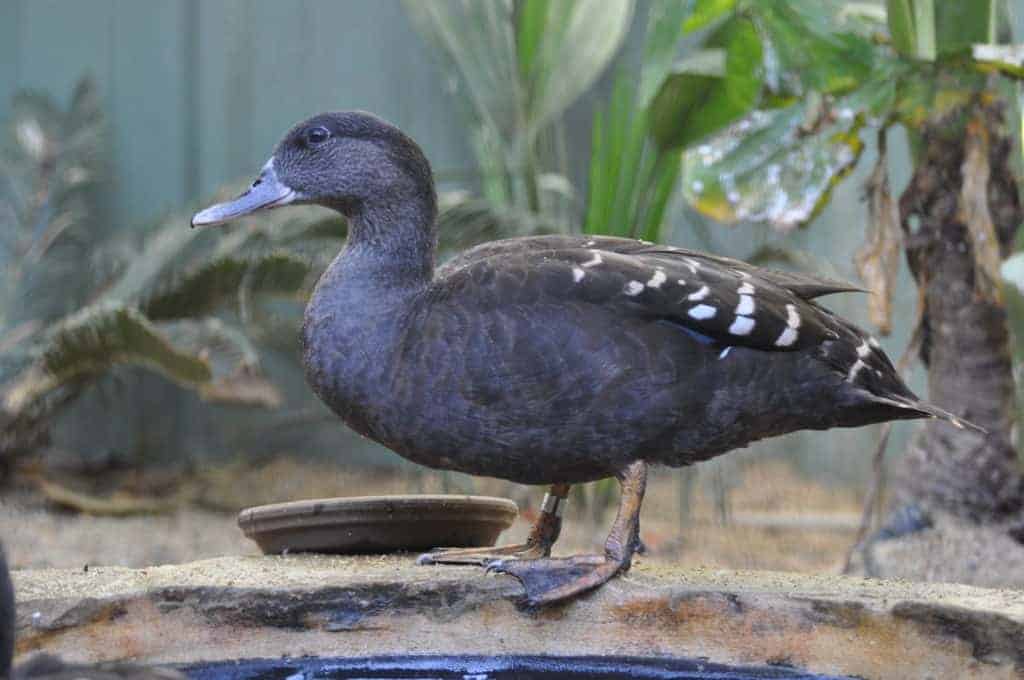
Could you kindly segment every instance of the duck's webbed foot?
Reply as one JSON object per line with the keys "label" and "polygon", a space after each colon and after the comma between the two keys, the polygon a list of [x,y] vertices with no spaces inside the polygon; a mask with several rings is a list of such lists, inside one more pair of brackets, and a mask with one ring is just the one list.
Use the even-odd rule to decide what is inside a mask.
{"label": "duck's webbed foot", "polygon": [[542,502],[540,514],[525,543],[497,547],[437,549],[419,556],[417,563],[421,565],[442,564],[458,564],[487,565],[494,562],[509,559],[530,560],[548,557],[560,533],[564,503],[570,488],[569,484],[557,484],[552,486]]}
{"label": "duck's webbed foot", "polygon": [[565,558],[547,559],[509,559],[489,563],[488,571],[508,574],[517,578],[525,587],[527,603],[533,606],[549,604],[564,600],[602,585],[614,576],[629,569],[632,556],[639,542],[639,513],[646,483],[646,463],[636,461],[619,475],[622,497],[618,514],[607,540],[604,555],[582,555]]}

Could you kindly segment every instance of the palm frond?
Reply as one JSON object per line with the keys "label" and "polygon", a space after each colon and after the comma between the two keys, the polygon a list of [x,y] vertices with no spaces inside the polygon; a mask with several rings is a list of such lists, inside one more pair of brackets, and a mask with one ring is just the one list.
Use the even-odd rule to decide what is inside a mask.
{"label": "palm frond", "polygon": [[116,365],[140,365],[153,369],[179,384],[194,385],[210,380],[212,374],[208,361],[175,347],[138,311],[129,307],[116,305],[97,305],[83,309],[52,328],[35,361],[6,387],[2,396],[5,409],[12,413],[20,412],[47,394],[67,385],[100,375]]}

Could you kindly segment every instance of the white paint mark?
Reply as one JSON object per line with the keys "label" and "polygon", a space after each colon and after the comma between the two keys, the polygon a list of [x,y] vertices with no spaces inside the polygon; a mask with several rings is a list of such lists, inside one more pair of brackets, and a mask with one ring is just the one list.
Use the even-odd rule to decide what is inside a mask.
{"label": "white paint mark", "polygon": [[738,294],[743,295],[752,295],[755,293],[755,289],[753,285],[748,282],[744,282],[737,290]]}
{"label": "white paint mark", "polygon": [[741,295],[737,306],[735,310],[735,314],[740,315],[749,315],[753,314],[755,307],[754,298],[749,295]]}
{"label": "white paint mark", "polygon": [[698,301],[702,300],[707,297],[710,291],[708,286],[703,286],[697,291],[687,296],[687,299],[691,301]]}
{"label": "white paint mark", "polygon": [[709,305],[701,304],[689,309],[688,313],[693,319],[702,320],[713,318],[717,313],[717,309]]}
{"label": "white paint mark", "polygon": [[574,282],[578,283],[584,278],[585,272],[582,268],[578,267],[573,267],[573,276]]}
{"label": "white paint mark", "polygon": [[794,304],[786,304],[787,316],[787,324],[789,328],[798,329],[801,325],[801,318]]}
{"label": "white paint mark", "polygon": [[644,290],[644,284],[638,281],[629,281],[626,285],[624,291],[627,295],[631,296],[635,296]]}
{"label": "white paint mark", "polygon": [[856,350],[859,358],[866,358],[871,352],[871,348],[867,342],[861,342],[863,343],[856,348]]}
{"label": "white paint mark", "polygon": [[732,346],[727,346],[720,352],[719,356],[719,360],[725,359],[728,355],[732,348]]}
{"label": "white paint mark", "polygon": [[589,267],[598,265],[602,263],[603,261],[601,254],[599,252],[592,250],[593,258],[581,264],[582,267]]}
{"label": "white paint mark", "polygon": [[741,336],[750,334],[755,326],[755,321],[751,318],[738,315],[728,330],[731,334]]}
{"label": "white paint mark", "polygon": [[853,365],[850,370],[847,380],[849,382],[853,382],[860,370],[866,366],[862,360],[858,359]]}
{"label": "white paint mark", "polygon": [[795,343],[798,337],[798,331],[795,329],[787,326],[783,331],[775,342],[775,345],[781,347],[788,347]]}
{"label": "white paint mark", "polygon": [[660,288],[663,283],[668,279],[665,273],[659,269],[655,271],[654,275],[651,278],[645,285],[652,288]]}

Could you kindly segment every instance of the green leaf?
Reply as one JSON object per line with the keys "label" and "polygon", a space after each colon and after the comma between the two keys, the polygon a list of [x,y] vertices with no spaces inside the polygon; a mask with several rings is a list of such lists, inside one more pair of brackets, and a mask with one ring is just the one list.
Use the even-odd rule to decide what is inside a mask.
{"label": "green leaf", "polygon": [[208,363],[199,357],[177,349],[139,312],[128,307],[115,305],[96,305],[81,310],[52,328],[36,362],[9,386],[4,395],[4,407],[11,412],[19,412],[47,394],[75,381],[96,376],[119,364],[145,366],[180,384],[195,385],[209,380],[212,374]]}
{"label": "green leaf", "polygon": [[888,26],[894,48],[904,56],[917,56],[916,37],[914,25],[914,17],[912,5],[915,0],[886,0]]}
{"label": "green leaf", "polygon": [[683,24],[683,33],[690,33],[705,27],[732,11],[736,4],[736,0],[695,0],[692,12]]}
{"label": "green leaf", "polygon": [[185,271],[165,283],[155,292],[141,302],[141,310],[152,320],[164,320],[206,315],[221,307],[228,301],[237,300],[240,289],[252,294],[294,295],[301,291],[311,273],[310,262],[286,252],[275,252],[252,258],[226,256],[203,263],[193,269]]}
{"label": "green leaf", "polygon": [[717,131],[746,114],[756,105],[762,84],[761,71],[762,52],[760,40],[754,26],[749,20],[739,17],[729,21],[708,41],[708,45],[724,47],[725,59],[725,73],[723,77],[678,72],[667,79],[651,105],[651,134],[661,148],[669,149],[687,146]]}
{"label": "green leaf", "polygon": [[939,0],[934,7],[936,53],[941,56],[966,51],[975,43],[990,43],[995,42],[996,9],[994,0],[973,0],[966,2],[959,0]]}
{"label": "green leaf", "polygon": [[607,66],[618,50],[628,31],[632,18],[635,4],[633,0],[563,0],[559,2],[534,3],[525,5],[532,15],[546,9],[546,21],[539,32],[535,25],[538,20],[526,15],[530,28],[517,47],[521,53],[528,44],[532,51],[526,60],[529,70],[524,73],[527,96],[527,136],[530,140],[548,123],[560,115],[590,87]]}
{"label": "green leaf", "polygon": [[772,111],[756,111],[713,138],[687,151],[683,158],[683,195],[694,208],[718,221],[727,222],[747,221],[768,223],[780,231],[788,231],[812,219],[827,201],[831,190],[855,164],[864,146],[856,135],[863,120],[842,102],[833,109],[810,102]]}
{"label": "green leaf", "polygon": [[818,0],[787,0],[756,5],[752,12],[765,38],[765,80],[768,87],[778,96],[803,95],[810,91],[835,94],[855,89],[870,73],[875,56],[875,46],[866,38],[850,31],[836,31],[833,17]]}
{"label": "green leaf", "polygon": [[643,63],[641,67],[641,80],[637,103],[640,108],[647,107],[672,69],[676,56],[679,42],[682,36],[682,25],[690,10],[688,0],[661,0],[650,5],[646,33],[646,39]]}

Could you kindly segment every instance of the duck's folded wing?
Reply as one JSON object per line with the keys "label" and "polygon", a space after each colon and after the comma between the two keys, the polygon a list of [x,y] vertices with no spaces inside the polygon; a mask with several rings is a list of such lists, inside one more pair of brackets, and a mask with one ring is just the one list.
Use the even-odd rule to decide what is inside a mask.
{"label": "duck's folded wing", "polygon": [[525,254],[576,249],[589,249],[638,257],[656,257],[681,260],[687,258],[717,268],[750,274],[789,292],[804,300],[809,300],[826,295],[844,292],[868,292],[861,287],[845,281],[808,273],[784,271],[760,267],[735,259],[672,246],[665,246],[639,240],[608,236],[564,235],[545,235],[535,237],[517,238],[488,242],[459,254],[444,264],[439,271],[442,276],[491,257],[518,256]]}
{"label": "duck's folded wing", "polygon": [[437,283],[438,294],[458,297],[465,304],[482,308],[529,304],[558,305],[582,304],[597,305],[623,323],[660,322],[675,324],[700,341],[724,347],[739,346],[771,351],[789,351],[815,346],[837,337],[849,327],[831,314],[807,300],[807,289],[816,284],[801,280],[794,281],[797,291],[778,284],[772,275],[744,263],[627,241],[634,246],[628,253],[621,239],[615,239],[616,251],[606,247],[562,247],[562,242],[550,240],[545,244],[557,248],[487,245],[491,249],[448,269]]}

